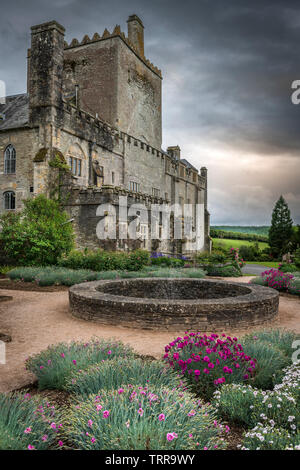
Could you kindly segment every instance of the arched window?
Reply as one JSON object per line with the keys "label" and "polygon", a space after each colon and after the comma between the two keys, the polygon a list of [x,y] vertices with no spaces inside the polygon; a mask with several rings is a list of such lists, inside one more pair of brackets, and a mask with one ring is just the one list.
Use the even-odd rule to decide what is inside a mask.
{"label": "arched window", "polygon": [[14,174],[16,171],[16,153],[15,149],[12,145],[8,145],[8,146],[5,151],[4,156],[4,173],[7,174]]}
{"label": "arched window", "polygon": [[7,210],[14,210],[15,208],[15,193],[12,191],[8,191],[3,194],[4,204],[4,209]]}

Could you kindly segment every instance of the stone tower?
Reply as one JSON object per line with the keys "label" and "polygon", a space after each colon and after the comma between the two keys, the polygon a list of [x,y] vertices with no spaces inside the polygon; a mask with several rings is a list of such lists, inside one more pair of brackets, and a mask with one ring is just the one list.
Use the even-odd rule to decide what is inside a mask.
{"label": "stone tower", "polygon": [[105,30],[102,36],[95,34],[91,40],[87,35],[80,44],[75,38],[64,50],[64,91],[66,96],[73,96],[77,87],[81,108],[94,115],[98,115],[111,125],[160,149],[162,140],[161,107],[161,84],[162,80],[160,71],[144,57],[144,27],[142,22],[135,14],[128,18],[128,38],[117,25],[111,33]]}
{"label": "stone tower", "polygon": [[63,92],[62,88],[63,78],[64,48],[64,27],[55,21],[31,27],[32,34],[31,38],[31,48],[29,52],[28,75],[29,109],[29,116],[30,124],[34,126],[49,123],[53,123],[59,119],[62,110]]}

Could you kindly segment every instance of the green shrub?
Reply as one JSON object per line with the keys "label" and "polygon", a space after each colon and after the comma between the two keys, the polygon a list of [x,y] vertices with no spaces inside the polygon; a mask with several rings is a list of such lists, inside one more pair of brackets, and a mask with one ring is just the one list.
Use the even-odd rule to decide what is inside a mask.
{"label": "green shrub", "polygon": [[288,431],[286,429],[276,428],[271,425],[265,425],[259,424],[252,429],[244,434],[243,444],[241,446],[241,450],[300,450],[300,433],[295,434],[297,435],[292,434]]}
{"label": "green shrub", "polygon": [[286,429],[293,433],[297,431],[299,424],[300,418],[296,399],[290,394],[284,391],[278,390],[264,392],[264,391],[254,388],[249,385],[233,384],[224,385],[214,393],[213,403],[220,417],[227,419],[248,427],[251,427],[259,423],[266,423],[270,421],[277,427],[281,427]]}
{"label": "green shrub", "polygon": [[8,265],[4,265],[0,266],[0,274],[4,275],[8,275],[6,274],[13,269],[15,269],[12,266]]}
{"label": "green shrub", "polygon": [[[288,287],[288,292],[293,295],[300,295],[300,278],[296,277],[295,278],[291,280],[290,284]],[[294,276],[296,276],[296,273],[294,273]],[[298,271],[297,274],[298,276]]]}
{"label": "green shrub", "polygon": [[295,264],[289,263],[281,263],[278,268],[281,272],[288,273],[293,273],[298,271],[299,269]]}
{"label": "green shrub", "polygon": [[82,371],[78,371],[69,376],[65,387],[69,392],[85,396],[92,394],[96,394],[101,390],[110,390],[120,388],[122,384],[126,384],[148,386],[164,386],[171,389],[182,386],[187,386],[178,375],[169,369],[164,363],[157,361],[146,361],[139,359],[126,359],[114,358],[112,360],[93,365]]}
{"label": "green shrub", "polygon": [[141,270],[137,271],[108,271],[96,272],[83,269],[79,269],[75,270],[56,266],[51,266],[47,267],[24,267],[16,268],[8,272],[8,275],[11,280],[21,280],[27,282],[34,282],[41,286],[62,285],[70,286],[88,281],[101,280],[108,280],[128,278],[162,277],[173,278],[187,277],[188,278],[203,278],[205,274],[204,270],[191,268],[189,269],[162,268],[152,267],[145,267]]}
{"label": "green shrub", "polygon": [[249,282],[251,284],[259,285],[263,286],[265,285],[263,277],[259,276],[255,276],[257,277],[253,277]]}
{"label": "green shrub", "polygon": [[172,257],[165,256],[161,256],[155,257],[151,256],[151,265],[153,266],[166,267],[183,267],[184,265],[184,261],[185,260]]}
{"label": "green shrub", "polygon": [[203,270],[199,268],[187,268],[189,269],[185,269],[184,272],[185,276],[189,278],[204,278],[206,274],[207,273]]}
{"label": "green shrub", "polygon": [[255,426],[256,422],[253,412],[254,407],[259,405],[259,404],[263,399],[263,392],[249,385],[235,384],[224,384],[221,388],[215,391],[213,396],[212,405],[217,409],[218,416],[237,424],[249,427]]}
{"label": "green shrub", "polygon": [[275,383],[279,381],[283,376],[283,369],[291,363],[291,358],[286,356],[275,343],[270,344],[265,341],[253,340],[250,338],[242,340],[242,344],[247,353],[257,360],[255,375],[250,383],[254,386],[264,390],[273,388]]}
{"label": "green shrub", "polygon": [[240,269],[239,269],[235,266],[231,265],[221,266],[211,266],[209,265],[205,267],[208,276],[230,277],[239,277],[242,275]]}
{"label": "green shrub", "polygon": [[253,332],[243,337],[243,343],[245,342],[248,344],[252,343],[262,342],[266,343],[269,347],[274,347],[282,352],[289,359],[290,364],[292,360],[292,355],[295,350],[293,347],[293,342],[298,339],[300,339],[300,335],[288,330],[281,329],[266,329]]}
{"label": "green shrub", "polygon": [[275,390],[266,392],[263,396],[263,398],[258,405],[253,408],[253,417],[256,423],[262,423],[270,421],[275,423],[274,426],[286,429],[293,433],[297,432],[299,428],[300,420],[299,408],[298,408],[296,399],[289,393],[283,390]]}
{"label": "green shrub", "polygon": [[0,394],[0,450],[33,450],[32,447],[37,450],[43,450],[53,446],[57,437],[57,433],[60,420],[60,415],[57,410],[46,402],[31,396],[27,393],[23,394],[16,392],[8,394]]}
{"label": "green shrub", "polygon": [[295,363],[284,369],[284,376],[280,384],[276,384],[274,388],[275,391],[284,391],[295,398],[298,408],[300,407],[300,363]]}
{"label": "green shrub", "polygon": [[71,286],[79,283],[101,279],[110,278],[115,278],[110,271],[110,276],[106,276],[105,274],[84,270],[74,270],[62,268],[54,266],[50,266],[48,267],[26,267],[16,268],[9,272],[8,275],[11,280],[21,280],[25,282],[34,282],[41,286],[62,285]]}
{"label": "green shrub", "polygon": [[144,250],[136,250],[129,253],[123,252],[112,252],[100,250],[89,251],[72,251],[69,255],[62,258],[58,261],[59,266],[61,266],[72,269],[83,269],[95,271],[128,270],[126,271],[140,271],[145,265],[149,264],[149,253]]}
{"label": "green shrub", "polygon": [[112,340],[94,339],[86,343],[80,342],[62,343],[50,346],[45,350],[27,359],[26,364],[26,369],[31,371],[37,376],[39,389],[63,389],[69,376],[79,370],[85,369],[91,365],[96,364],[104,360],[110,360],[116,357],[133,357],[133,352],[131,348],[119,342]]}
{"label": "green shrub", "polygon": [[0,241],[4,254],[16,264],[24,266],[56,264],[58,258],[67,253],[72,249],[74,242],[74,237],[72,225],[67,222],[69,217],[61,208],[57,201],[47,199],[43,194],[34,198],[24,201],[24,208],[21,212],[15,213],[10,212],[1,216],[0,221],[2,228],[0,235]]}
{"label": "green shrub", "polygon": [[207,266],[205,265],[224,264],[228,259],[228,255],[227,251],[226,254],[223,252],[219,250],[214,250],[214,252],[213,253],[205,252],[197,254],[195,258],[196,262],[202,265]]}
{"label": "green shrub", "polygon": [[224,431],[224,427],[216,422],[214,411],[210,405],[200,405],[190,393],[174,390],[170,390],[164,387],[139,387],[126,384],[119,390],[100,391],[98,395],[92,395],[83,401],[73,404],[65,413],[64,431],[66,440],[74,447],[80,450],[162,450],[218,449],[224,448],[225,444],[221,437]]}
{"label": "green shrub", "polygon": [[255,244],[247,245],[243,245],[239,247],[239,254],[241,258],[247,261],[252,261],[260,259],[261,255],[262,255],[261,251],[257,242]]}

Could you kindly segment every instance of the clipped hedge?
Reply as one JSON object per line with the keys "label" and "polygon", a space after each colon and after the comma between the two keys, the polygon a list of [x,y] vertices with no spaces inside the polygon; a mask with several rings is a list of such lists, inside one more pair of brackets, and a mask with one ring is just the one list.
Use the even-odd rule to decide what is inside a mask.
{"label": "clipped hedge", "polygon": [[229,277],[239,277],[242,275],[240,269],[232,265],[219,266],[215,265],[209,265],[205,267],[208,276]]}
{"label": "clipped hedge", "polygon": [[68,255],[62,258],[58,261],[58,265],[64,267],[72,269],[83,269],[95,271],[121,270],[136,271],[140,270],[150,262],[150,257],[148,252],[144,250],[136,250],[128,253],[126,252],[112,252],[100,250],[93,251],[73,251]]}

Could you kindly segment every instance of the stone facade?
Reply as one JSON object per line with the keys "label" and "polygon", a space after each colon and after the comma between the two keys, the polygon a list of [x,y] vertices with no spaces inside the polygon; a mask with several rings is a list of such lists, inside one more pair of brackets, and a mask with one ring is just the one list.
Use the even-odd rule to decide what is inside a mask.
{"label": "stone facade", "polygon": [[[186,240],[162,240],[159,233],[156,240],[135,240],[130,242],[122,240],[100,240],[96,234],[97,225],[106,215],[96,215],[99,204],[112,203],[118,212],[118,197],[127,197],[128,204],[144,204],[147,208],[146,230],[150,230],[151,219],[149,211],[151,204],[193,204],[192,219],[194,225],[196,217],[196,204],[202,205],[201,222],[201,231],[197,245],[197,250],[210,249],[209,226],[209,214],[207,210],[207,170],[203,167],[200,172],[182,157],[179,146],[168,147],[167,151],[162,150],[161,100],[162,78],[161,71],[144,56],[144,26],[136,14],[128,18],[128,38],[117,25],[111,34],[106,29],[101,37],[97,32],[91,39],[86,35],[80,43],[76,38],[68,45],[64,39],[65,29],[55,21],[32,27],[31,47],[28,51],[28,89],[26,94],[8,97],[0,107],[0,194],[1,200],[0,211],[21,209],[23,199],[42,193],[51,197],[55,188],[60,195],[64,206],[74,221],[79,246],[127,249],[138,246],[167,253],[189,253],[196,249]],[[8,145],[15,150],[15,168],[7,166]],[[57,161],[70,165],[70,171],[58,169]],[[7,193],[14,194],[14,202],[4,198]]]}

